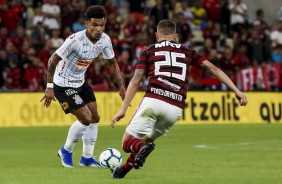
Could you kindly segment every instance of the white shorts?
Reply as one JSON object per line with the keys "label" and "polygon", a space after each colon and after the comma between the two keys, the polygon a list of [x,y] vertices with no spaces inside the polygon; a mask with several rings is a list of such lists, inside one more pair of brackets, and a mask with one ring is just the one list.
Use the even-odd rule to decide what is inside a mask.
{"label": "white shorts", "polygon": [[157,138],[162,135],[165,135],[175,123],[181,116],[183,110],[180,108],[158,99],[153,98],[145,97],[140,105],[126,129],[126,132],[134,136],[135,137],[140,139],[146,135],[151,139],[155,140]]}

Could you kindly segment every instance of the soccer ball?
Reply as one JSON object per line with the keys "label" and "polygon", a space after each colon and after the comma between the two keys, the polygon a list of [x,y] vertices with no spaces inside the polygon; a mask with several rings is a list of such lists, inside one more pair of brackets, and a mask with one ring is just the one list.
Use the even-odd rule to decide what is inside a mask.
{"label": "soccer ball", "polygon": [[99,161],[101,165],[102,166],[108,168],[112,168],[114,166],[120,167],[122,163],[122,156],[121,154],[117,149],[113,148],[108,148],[104,150],[103,150],[99,157]]}

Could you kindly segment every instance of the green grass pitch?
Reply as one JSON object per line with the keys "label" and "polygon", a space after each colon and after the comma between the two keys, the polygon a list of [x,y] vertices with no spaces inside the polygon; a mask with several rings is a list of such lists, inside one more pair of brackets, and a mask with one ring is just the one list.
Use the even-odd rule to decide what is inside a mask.
{"label": "green grass pitch", "polygon": [[[156,148],[148,158],[144,166],[139,170],[132,170],[124,179],[118,180],[112,179],[108,169],[96,168],[82,168],[78,166],[82,145],[80,141],[76,146],[73,157],[75,169],[66,169],[61,166],[59,159],[56,154],[58,150],[64,143],[67,133],[69,127],[49,127],[15,128],[0,128],[0,184],[7,184],[116,184],[120,183],[125,184],[172,184],[174,183],[185,184],[282,184],[282,124],[257,124],[249,125],[241,124],[239,125],[178,125],[174,126],[167,136],[161,138],[156,141]],[[95,151],[96,158],[104,148],[111,147],[116,148],[122,152],[124,162],[128,156],[121,150],[121,140],[125,126],[118,126],[112,129],[110,126],[100,126]]]}

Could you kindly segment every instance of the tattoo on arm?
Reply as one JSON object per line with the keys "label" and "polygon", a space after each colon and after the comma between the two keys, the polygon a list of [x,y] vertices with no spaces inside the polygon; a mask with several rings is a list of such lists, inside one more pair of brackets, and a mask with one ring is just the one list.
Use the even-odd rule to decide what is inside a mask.
{"label": "tattoo on arm", "polygon": [[138,80],[142,80],[144,75],[144,71],[145,73],[144,69],[136,69],[134,74],[133,79]]}
{"label": "tattoo on arm", "polygon": [[202,70],[206,71],[210,71],[210,68],[208,66],[203,63],[200,65],[200,66]]}
{"label": "tattoo on arm", "polygon": [[61,59],[55,52],[49,59],[48,63],[47,76],[47,81],[48,83],[52,83],[53,82],[53,78],[55,71],[56,67],[58,63]]}
{"label": "tattoo on arm", "polygon": [[111,73],[112,73],[114,82],[118,87],[119,88],[123,86],[123,82],[120,71],[119,67],[115,58],[111,59],[108,60],[108,61]]}

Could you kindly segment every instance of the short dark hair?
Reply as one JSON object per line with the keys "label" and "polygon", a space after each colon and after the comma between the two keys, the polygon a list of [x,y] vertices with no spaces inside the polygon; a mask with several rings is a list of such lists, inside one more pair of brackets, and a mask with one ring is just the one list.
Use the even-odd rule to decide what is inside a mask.
{"label": "short dark hair", "polygon": [[176,33],[176,24],[172,21],[168,19],[163,19],[165,20],[162,20],[158,23],[157,30],[160,34],[166,35],[170,35]]}
{"label": "short dark hair", "polygon": [[85,13],[85,18],[86,20],[90,20],[92,18],[97,18],[99,19],[104,18],[106,17],[106,13],[105,9],[101,6],[95,5],[88,7]]}

